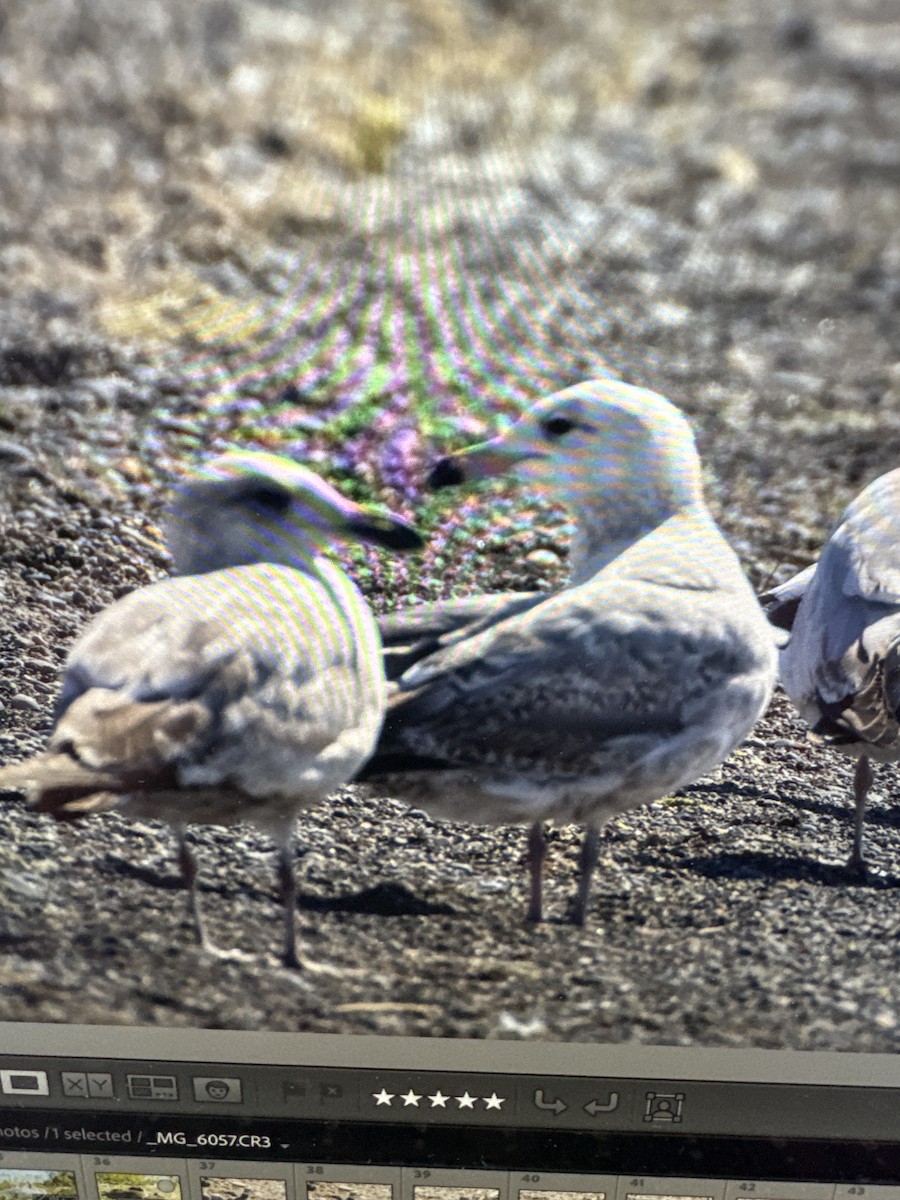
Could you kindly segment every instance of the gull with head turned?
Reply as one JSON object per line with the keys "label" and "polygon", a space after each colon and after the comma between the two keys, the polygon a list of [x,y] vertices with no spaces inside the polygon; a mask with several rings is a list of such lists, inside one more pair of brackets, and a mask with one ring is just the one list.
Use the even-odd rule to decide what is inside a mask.
{"label": "gull with head turned", "polygon": [[297,944],[292,838],[296,814],[344,784],[372,752],[382,723],[386,691],[379,638],[373,616],[355,585],[322,551],[334,541],[357,538],[401,551],[420,547],[420,537],[399,518],[352,503],[301,464],[263,452],[233,452],[210,460],[176,487],[165,530],[177,576],[137,590],[103,611],[80,637],[68,657],[53,733],[46,751],[30,760],[0,768],[0,789],[24,791],[34,807],[65,821],[112,809],[128,817],[165,819],[178,831],[181,865],[201,946],[211,950],[198,898],[196,861],[184,837],[187,825],[250,822],[271,835],[279,846],[279,874],[285,921],[284,960],[290,966],[302,966]]}
{"label": "gull with head turned", "polygon": [[[428,481],[437,489],[510,473],[563,500],[576,518],[569,583],[555,594],[500,597],[492,610],[473,616],[465,606],[439,629],[421,621],[423,654],[395,682],[377,751],[359,776],[441,818],[482,823],[529,824],[530,920],[542,916],[543,823],[549,819],[586,825],[573,919],[584,922],[602,824],[618,814],[659,798],[711,771],[740,743],[767,706],[775,679],[776,653],[770,628],[735,556],[705,506],[694,439],[685,417],[662,396],[620,382],[603,380],[581,383],[537,402],[500,437],[438,462]],[[429,627],[439,643],[427,653]]]}
{"label": "gull with head turned", "polygon": [[761,598],[771,622],[791,634],[780,654],[780,678],[785,691],[811,727],[813,739],[858,759],[853,781],[855,804],[854,834],[848,868],[863,877],[866,871],[863,849],[863,823],[867,795],[874,778],[870,761],[889,762],[900,760],[900,469],[876,478],[845,510],[823,549],[818,562]]}

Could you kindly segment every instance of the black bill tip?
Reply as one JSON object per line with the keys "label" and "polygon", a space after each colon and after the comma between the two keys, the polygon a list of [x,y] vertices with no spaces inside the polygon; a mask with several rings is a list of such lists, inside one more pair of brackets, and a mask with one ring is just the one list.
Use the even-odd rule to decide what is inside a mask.
{"label": "black bill tip", "polygon": [[464,472],[455,460],[449,456],[439,460],[432,469],[426,480],[427,487],[432,490],[439,490],[446,487],[457,486],[463,483],[465,479]]}
{"label": "black bill tip", "polygon": [[410,551],[422,549],[425,541],[414,528],[396,517],[374,514],[363,517],[352,518],[347,525],[347,532],[358,539],[396,551]]}

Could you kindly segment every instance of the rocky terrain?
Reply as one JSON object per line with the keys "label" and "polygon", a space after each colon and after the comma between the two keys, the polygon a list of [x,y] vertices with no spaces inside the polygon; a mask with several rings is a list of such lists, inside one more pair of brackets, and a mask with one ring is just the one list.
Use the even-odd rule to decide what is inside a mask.
{"label": "rocky terrain", "polygon": [[[531,397],[607,370],[664,392],[690,414],[704,456],[710,501],[757,587],[809,563],[846,499],[900,458],[900,29],[886,0],[739,5],[728,0],[391,0],[143,0],[10,0],[0,15],[0,290],[0,759],[37,750],[49,730],[60,663],[93,612],[167,570],[156,522],[167,484],[182,465],[224,446],[259,446],[301,456],[353,495],[381,499],[419,521],[430,547],[411,563],[354,553],[350,566],[378,610],[415,598],[556,585],[564,578],[568,527],[552,500],[500,485],[455,503],[421,494],[422,471],[435,453],[477,438]],[[851,763],[806,744],[802,726],[780,695],[754,735],[713,778],[609,825],[589,925],[576,930],[561,919],[573,885],[578,830],[553,831],[545,925],[524,927],[523,830],[441,825],[392,801],[344,793],[300,821],[301,926],[309,955],[338,969],[309,980],[276,965],[278,919],[271,848],[251,831],[198,830],[206,905],[219,942],[273,953],[250,964],[205,959],[194,947],[168,829],[108,817],[61,829],[9,799],[0,810],[0,1018],[257,1028],[896,1051],[900,813],[893,804],[896,769],[880,770],[866,826],[871,882],[848,876]]]}

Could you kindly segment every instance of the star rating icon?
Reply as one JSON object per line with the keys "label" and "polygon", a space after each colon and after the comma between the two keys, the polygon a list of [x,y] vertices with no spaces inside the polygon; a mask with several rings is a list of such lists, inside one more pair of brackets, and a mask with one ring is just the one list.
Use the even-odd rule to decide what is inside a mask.
{"label": "star rating icon", "polygon": [[422,1101],[427,1099],[432,1109],[446,1109],[450,1100],[455,1100],[458,1110],[465,1109],[475,1111],[479,1102],[484,1105],[484,1110],[501,1111],[506,1098],[498,1095],[495,1090],[490,1096],[473,1096],[467,1089],[463,1094],[454,1096],[444,1094],[440,1088],[431,1094],[418,1093],[410,1086],[406,1093],[389,1093],[384,1086],[379,1092],[372,1093],[376,1106],[392,1107],[394,1099],[399,1099],[404,1107],[419,1108]]}

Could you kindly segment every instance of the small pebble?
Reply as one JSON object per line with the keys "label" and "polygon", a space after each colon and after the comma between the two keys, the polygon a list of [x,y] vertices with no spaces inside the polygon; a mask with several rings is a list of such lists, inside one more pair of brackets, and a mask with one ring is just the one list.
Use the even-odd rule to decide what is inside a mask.
{"label": "small pebble", "polygon": [[4,464],[25,465],[31,464],[34,460],[34,455],[25,447],[16,442],[5,440],[0,440],[0,463]]}
{"label": "small pebble", "polygon": [[525,561],[531,566],[538,568],[554,567],[558,566],[560,562],[560,558],[558,554],[552,550],[544,548],[541,548],[530,551],[525,557]]}

